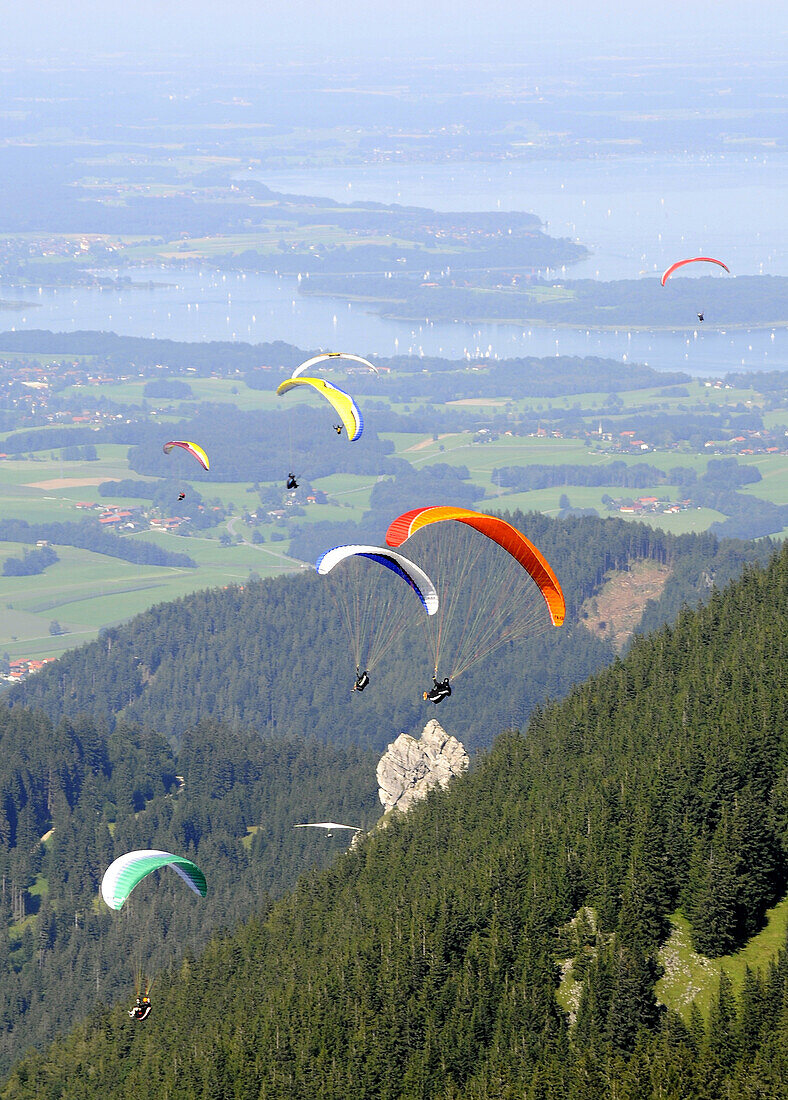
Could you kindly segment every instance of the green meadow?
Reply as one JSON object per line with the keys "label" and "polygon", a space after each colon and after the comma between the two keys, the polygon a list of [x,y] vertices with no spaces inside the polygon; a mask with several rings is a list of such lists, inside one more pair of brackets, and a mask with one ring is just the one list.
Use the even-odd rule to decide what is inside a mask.
{"label": "green meadow", "polygon": [[[194,569],[142,566],[70,547],[55,547],[61,559],[39,576],[0,578],[0,651],[14,657],[55,655],[95,635],[101,627],[126,619],[154,604],[206,587],[243,583],[252,572],[271,577],[307,567],[289,556],[289,535],[284,522],[253,528],[243,522],[243,515],[258,508],[258,494],[245,482],[200,481],[197,486],[205,502],[221,504],[230,515],[214,527],[188,537],[161,532],[126,533],[123,537],[153,542],[172,551],[187,553],[197,563]],[[621,454],[602,441],[500,434],[488,442],[476,442],[472,430],[445,433],[381,432],[381,437],[394,445],[394,454],[418,469],[436,462],[468,467],[470,481],[481,488],[477,507],[532,510],[556,515],[567,497],[571,506],[645,522],[674,533],[702,531],[724,516],[710,509],[639,515],[607,511],[601,497],[655,496],[675,500],[685,492],[677,486],[663,485],[627,490],[612,486],[559,486],[525,492],[510,492],[500,486],[493,472],[500,467],[563,464],[603,467],[617,461],[648,463],[667,471],[676,465],[704,473],[710,455],[679,450]],[[126,445],[98,444],[94,462],[63,460],[61,446],[41,450],[21,458],[0,460],[0,516],[36,522],[76,521],[90,515],[76,505],[86,502],[130,507],[145,503],[118,495],[99,497],[99,483],[139,476],[129,469]],[[111,385],[77,387],[64,392],[87,403],[99,397],[150,410],[161,424],[179,418],[201,402],[221,402],[245,410],[284,410],[285,404],[274,393],[275,371],[270,389],[253,391],[242,380],[180,376],[192,389],[188,400],[144,397],[144,379],[131,379]],[[604,418],[606,430],[623,431],[629,409],[760,404],[761,398],[753,391],[724,390],[693,381],[679,386],[620,392],[620,413]],[[311,482],[327,494],[328,503],[306,506],[296,523],[359,521],[368,507],[377,477],[337,473]],[[607,405],[609,394],[597,392],[560,398],[467,400],[460,403],[484,419],[489,415],[578,407],[586,411]],[[739,456],[740,463],[758,467],[763,480],[742,491],[777,504],[788,504],[788,455]],[[391,408],[405,413],[429,410],[429,402],[390,403]],[[0,561],[23,554],[22,544],[0,543]],[[50,635],[51,622],[56,621],[65,633]],[[385,379],[374,399],[385,400]]]}
{"label": "green meadow", "polygon": [[785,942],[788,925],[788,895],[767,913],[767,921],[763,930],[748,941],[742,949],[732,954],[714,959],[709,959],[694,952],[692,948],[689,922],[678,912],[671,917],[672,932],[660,953],[660,962],[666,971],[656,985],[656,993],[659,1001],[682,1015],[688,1022],[690,1007],[694,1003],[706,1017],[713,998],[718,991],[720,974],[723,969],[729,977],[737,994],[741,988],[747,968],[763,972]]}
{"label": "green meadow", "polygon": [[[736,994],[741,990],[747,969],[763,972],[785,944],[788,927],[788,895],[766,913],[766,922],[762,931],[753,937],[737,952],[713,959],[697,954],[692,948],[690,924],[678,910],[670,917],[671,933],[659,952],[659,960],[663,972],[654,989],[659,1003],[680,1014],[688,1024],[693,1003],[707,1019],[713,998],[718,993],[721,971],[725,972],[730,979]],[[570,967],[565,971],[556,995],[560,1006],[568,1012],[577,1010],[581,988],[580,982],[576,981]],[[594,949],[587,949],[588,957],[595,954]]]}

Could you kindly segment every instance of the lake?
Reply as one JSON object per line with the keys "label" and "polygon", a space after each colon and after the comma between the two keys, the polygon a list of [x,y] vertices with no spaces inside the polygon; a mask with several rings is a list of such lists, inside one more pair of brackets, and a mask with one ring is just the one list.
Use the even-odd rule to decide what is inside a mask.
{"label": "lake", "polygon": [[720,256],[735,274],[788,274],[788,153],[763,151],[755,153],[729,153],[715,157],[621,156],[579,160],[506,161],[433,164],[378,164],[349,168],[321,168],[250,174],[277,191],[326,196],[338,201],[374,201],[457,211],[518,210],[536,213],[551,235],[578,240],[593,252],[591,258],[568,269],[572,278],[622,279],[663,272],[672,260],[694,254]]}
{"label": "lake", "polygon": [[[375,165],[358,168],[326,168],[267,173],[260,177],[275,190],[451,209],[531,209],[545,219],[551,234],[575,236],[594,249],[593,257],[572,268],[568,275],[617,278],[659,273],[674,257],[704,250],[725,259],[736,274],[788,274],[785,216],[788,156],[759,154],[712,159],[623,157],[617,160],[477,163],[434,165]],[[424,354],[450,357],[589,355],[646,363],[659,370],[684,369],[695,375],[716,376],[731,370],[788,369],[788,329],[718,331],[700,325],[694,333],[605,331],[503,325],[421,324],[383,319],[359,304],[300,296],[295,278],[163,266],[128,272],[134,281],[160,284],[111,292],[95,288],[1,288],[3,298],[35,299],[35,308],[0,314],[0,327],[114,331],[129,335],[186,340],[286,341],[305,349],[352,350],[363,355]]]}

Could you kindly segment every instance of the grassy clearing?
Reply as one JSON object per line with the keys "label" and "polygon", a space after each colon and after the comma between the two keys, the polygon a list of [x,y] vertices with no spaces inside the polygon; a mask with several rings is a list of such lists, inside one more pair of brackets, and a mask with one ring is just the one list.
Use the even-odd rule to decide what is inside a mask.
{"label": "grassy clearing", "polygon": [[670,515],[657,514],[639,515],[630,515],[619,513],[612,513],[621,518],[632,521],[643,522],[656,529],[660,529],[672,534],[699,533],[708,529],[712,523],[727,519],[723,514],[711,509],[703,508],[699,508],[688,511]]}
{"label": "grassy clearing", "polygon": [[186,382],[192,390],[192,397],[180,398],[146,396],[144,391],[150,380],[121,382],[111,385],[88,385],[66,388],[62,395],[77,400],[108,398],[118,403],[141,407],[144,401],[150,410],[177,409],[201,402],[220,402],[234,405],[242,411],[282,408],[281,399],[276,397],[275,390],[278,383],[283,378],[282,372],[271,370],[271,390],[250,389],[243,380],[200,378],[179,375],[179,380]]}
{"label": "grassy clearing", "polygon": [[[154,246],[142,245],[125,249],[124,256],[131,261],[154,257],[164,261],[173,259],[212,260],[219,256],[238,255],[249,250],[270,256],[283,255],[279,242],[284,242],[287,251],[294,247],[299,253],[315,251],[319,246],[333,248],[341,246],[349,250],[367,244],[367,239],[331,222],[331,213],[327,210],[325,224],[311,224],[307,232],[296,218],[288,218],[283,210],[281,218],[270,222],[267,228],[256,230],[246,234],[229,234],[169,241]],[[405,238],[383,234],[374,238],[376,244],[383,246],[395,245],[404,249],[413,247],[413,242]],[[436,252],[435,247],[421,249],[423,253]]]}
{"label": "grassy clearing", "polygon": [[788,455],[768,455],[740,456],[739,463],[757,467],[761,474],[763,480],[753,485],[744,487],[742,491],[759,498],[771,501],[776,504],[788,504]]}
{"label": "grassy clearing", "polygon": [[250,826],[247,826],[247,835],[241,839],[242,846],[248,851],[250,851],[252,844],[257,833],[262,830],[263,826],[261,825],[254,825]]}
{"label": "grassy clearing", "polygon": [[[224,547],[215,539],[146,533],[134,537],[158,544],[171,551],[188,553],[199,564],[196,569],[142,566],[71,547],[56,547],[60,560],[42,574],[31,577],[0,577],[0,652],[8,652],[11,658],[54,656],[95,636],[101,627],[123,621],[159,602],[171,600],[203,588],[244,583],[252,570],[262,576],[273,576],[299,568],[287,558],[288,541],[259,546],[243,545]],[[20,544],[1,543],[0,556],[21,556]],[[50,637],[49,624],[55,619],[67,633]]]}
{"label": "grassy clearing", "polygon": [[[432,442],[432,434],[419,433],[379,432],[380,438],[394,443],[395,450],[394,453],[398,455],[403,455],[408,461],[412,449],[417,447],[423,443],[428,444]],[[418,454],[418,451],[413,451],[414,454]]]}
{"label": "grassy clearing", "polygon": [[737,992],[741,987],[747,967],[754,971],[763,970],[785,944],[788,927],[788,895],[767,913],[767,922],[763,930],[736,953],[716,959],[705,958],[692,950],[689,922],[678,912],[671,917],[672,933],[660,952],[660,961],[666,972],[655,987],[658,1000],[687,1019],[693,1001],[705,1016],[717,991],[721,970],[725,970]]}
{"label": "grassy clearing", "polygon": [[27,893],[31,896],[35,897],[36,896],[43,897],[47,895],[49,891],[48,879],[40,873],[36,875],[33,885],[28,889]]}
{"label": "grassy clearing", "polygon": [[663,485],[639,490],[624,490],[607,487],[561,486],[519,493],[497,495],[493,493],[482,502],[483,507],[507,510],[539,511],[549,515],[557,515],[560,510],[560,498],[566,494],[572,508],[595,508],[600,516],[620,518],[626,520],[646,523],[653,527],[675,534],[707,530],[713,522],[725,520],[725,516],[711,509],[700,508],[673,514],[655,513],[637,514],[609,511],[602,501],[602,495],[659,495],[678,496],[678,489]]}
{"label": "grassy clearing", "polygon": [[[337,474],[312,481],[313,486],[326,492],[333,504],[310,506],[306,511],[311,518],[336,520],[348,518],[343,509],[351,509],[360,516],[369,506],[372,489],[377,481],[377,477],[368,475]],[[338,511],[337,504],[342,510]]]}

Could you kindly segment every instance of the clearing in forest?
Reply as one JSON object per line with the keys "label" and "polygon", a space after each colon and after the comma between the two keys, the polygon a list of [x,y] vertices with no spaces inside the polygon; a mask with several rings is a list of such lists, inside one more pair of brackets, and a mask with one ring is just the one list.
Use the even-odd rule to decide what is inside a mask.
{"label": "clearing in forest", "polygon": [[596,635],[609,639],[618,653],[622,651],[639,623],[648,600],[659,598],[671,572],[670,567],[649,559],[632,561],[628,570],[611,572],[599,593],[585,602],[581,609],[581,622]]}

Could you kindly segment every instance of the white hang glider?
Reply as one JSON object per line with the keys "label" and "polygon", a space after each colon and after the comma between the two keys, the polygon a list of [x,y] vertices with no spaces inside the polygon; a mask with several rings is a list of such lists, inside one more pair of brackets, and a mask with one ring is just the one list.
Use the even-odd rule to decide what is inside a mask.
{"label": "white hang glider", "polygon": [[318,822],[316,823],[305,823],[293,825],[296,828],[321,828],[326,830],[327,837],[332,837],[334,829],[345,830],[349,830],[355,833],[361,832],[362,828],[333,822]]}

